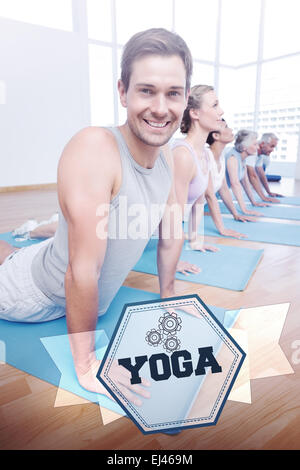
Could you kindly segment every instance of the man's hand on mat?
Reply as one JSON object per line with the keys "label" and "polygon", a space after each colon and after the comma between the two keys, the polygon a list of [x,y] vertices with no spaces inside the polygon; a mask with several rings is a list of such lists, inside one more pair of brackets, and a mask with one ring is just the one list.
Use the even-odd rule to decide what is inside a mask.
{"label": "man's hand on mat", "polygon": [[234,230],[224,228],[221,232],[220,230],[220,234],[224,236],[232,237],[240,239],[241,238],[247,238],[247,235],[240,233]]}
{"label": "man's hand on mat", "polygon": [[[118,386],[119,390],[124,394],[124,396],[136,406],[142,406],[142,401],[139,396],[146,398],[150,398],[150,393],[141,386],[148,387],[151,385],[147,380],[142,378],[141,384],[142,386],[135,384],[133,386],[130,381],[131,374],[128,370],[121,366],[114,360],[110,368],[110,377]],[[91,364],[88,370],[84,372],[76,370],[79,383],[85,389],[92,392],[106,395],[111,399],[115,401],[104,386],[99,381],[96,376],[102,361],[95,359]]]}
{"label": "man's hand on mat", "polygon": [[195,274],[201,272],[201,268],[199,266],[195,265],[183,260],[180,260],[177,265],[176,270],[176,272],[179,272],[185,275],[189,275],[190,273]]}
{"label": "man's hand on mat", "polygon": [[254,217],[242,215],[238,214],[239,215],[234,216],[234,218],[236,221],[245,222],[254,222],[258,219],[255,219]]}
{"label": "man's hand on mat", "polygon": [[268,193],[270,197],[276,197],[274,198],[280,197],[278,198],[285,197],[281,194],[271,192],[269,193]]}

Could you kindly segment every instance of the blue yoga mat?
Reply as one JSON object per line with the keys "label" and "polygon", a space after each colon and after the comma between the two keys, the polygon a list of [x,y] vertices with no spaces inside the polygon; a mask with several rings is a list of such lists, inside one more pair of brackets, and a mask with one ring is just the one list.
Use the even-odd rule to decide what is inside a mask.
{"label": "blue yoga mat", "polygon": [[280,202],[281,204],[294,205],[300,206],[300,197],[290,196],[292,197],[280,197]]}
{"label": "blue yoga mat", "polygon": [[[98,402],[103,406],[124,415],[123,411],[116,403],[104,396],[89,392],[82,388],[77,382],[67,335],[66,319],[63,317],[56,320],[40,323],[30,323],[10,322],[0,319],[0,359],[16,368],[45,381],[94,402]],[[96,329],[96,341],[97,355],[99,359],[103,356],[125,303],[135,302],[158,299],[158,294],[122,286],[104,316],[99,317]],[[225,316],[224,308],[210,307],[215,316],[223,323]]]}
{"label": "blue yoga mat", "polygon": [[[280,201],[275,205],[283,204],[285,205],[300,206],[300,197],[292,196],[288,196],[284,197],[280,197],[276,198]],[[257,202],[262,202],[261,198],[257,195],[257,193],[253,190],[252,192],[254,197]],[[244,190],[242,190],[243,194],[243,199],[244,197],[245,202],[249,202],[248,196]],[[231,190],[232,197],[235,202],[235,195],[234,195],[232,191]],[[256,208],[253,209],[256,210]]]}
{"label": "blue yoga mat", "polygon": [[[197,265],[201,268],[201,272],[197,274],[191,274],[187,275],[176,273],[176,279],[234,290],[241,291],[245,289],[263,254],[263,250],[256,250],[245,248],[217,245],[220,251],[203,253],[195,251],[189,249],[186,242],[182,252],[181,259]],[[140,259],[133,270],[150,274],[158,275],[156,257],[157,240],[153,239],[149,243]]]}
{"label": "blue yoga mat", "polygon": [[27,240],[19,236],[14,237],[11,232],[7,232],[5,233],[1,233],[0,236],[0,240],[3,240],[7,242],[16,247],[23,247],[38,243],[39,243],[44,240],[43,239],[39,239]]}
{"label": "blue yoga mat", "polygon": [[[291,207],[276,203],[268,207],[254,207],[248,203],[247,206],[250,210],[253,210],[262,214],[263,216],[271,218],[285,219],[296,220],[300,220],[300,207],[295,206]],[[222,214],[230,214],[227,208],[223,202],[219,202],[219,206]],[[243,232],[243,228],[241,225],[240,231]],[[239,212],[239,207],[237,204],[237,211]]]}
{"label": "blue yoga mat", "polygon": [[[226,228],[232,229],[238,231],[242,231],[248,238],[246,240],[285,245],[300,246],[300,225],[287,224],[271,222],[259,222],[243,223],[241,228],[241,223],[232,219],[224,219],[223,221]],[[210,236],[216,236],[221,237],[215,226],[211,217],[209,216],[205,216],[205,235]]]}

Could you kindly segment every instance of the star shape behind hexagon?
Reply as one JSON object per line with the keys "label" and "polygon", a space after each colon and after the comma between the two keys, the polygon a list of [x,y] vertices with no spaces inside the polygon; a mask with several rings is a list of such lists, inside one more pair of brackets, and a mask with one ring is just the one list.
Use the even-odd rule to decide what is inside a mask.
{"label": "star shape behind hexagon", "polygon": [[250,365],[250,379],[263,378],[294,373],[294,372],[279,344],[280,337],[289,308],[289,303],[280,304],[241,309],[233,327],[247,332],[248,338],[248,350]]}
{"label": "star shape behind hexagon", "polygon": [[233,328],[229,329],[229,333],[234,337],[247,354],[246,359],[243,364],[238,377],[230,394],[228,400],[237,401],[251,404],[251,390],[250,381],[254,379],[263,378],[294,373],[294,372],[279,344],[280,337],[289,308],[289,303],[284,304],[280,304],[249,308],[240,310],[238,315],[232,324]]}
{"label": "star shape behind hexagon", "polygon": [[[247,356],[237,378],[228,400],[251,404],[251,391],[250,380],[294,373],[294,372],[279,344],[280,337],[289,308],[289,303],[279,304],[241,309],[236,317],[236,311],[233,316],[235,319],[228,330],[245,351]],[[48,352],[62,373],[60,385],[54,406],[67,406],[86,403],[93,401],[90,396],[83,397],[80,390],[73,393],[64,389],[68,381],[65,377],[70,376],[67,371],[71,361],[56,350],[59,341],[61,345],[60,350],[65,350],[68,343],[66,334],[66,338],[58,340],[54,338],[43,338],[42,341]],[[103,425],[107,424],[125,415],[117,404],[110,406],[113,402],[107,398],[109,403],[104,403],[101,396],[99,404]],[[231,312],[227,312],[229,317]]]}

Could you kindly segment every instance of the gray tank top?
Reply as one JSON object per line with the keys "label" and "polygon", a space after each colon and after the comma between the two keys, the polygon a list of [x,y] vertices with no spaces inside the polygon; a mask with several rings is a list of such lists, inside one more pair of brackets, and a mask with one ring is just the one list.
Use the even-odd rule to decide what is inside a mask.
{"label": "gray tank top", "polygon": [[[148,169],[141,166],[133,159],[119,128],[109,128],[116,138],[119,149],[122,168],[122,180],[120,192],[111,200],[109,214],[107,248],[98,284],[99,290],[99,303],[98,314],[104,314],[131,269],[135,266],[151,236],[157,228],[161,219],[164,205],[167,201],[171,186],[171,172],[162,151],[157,159],[153,168]],[[32,263],[32,273],[34,281],[40,290],[47,296],[59,305],[66,306],[65,296],[64,279],[68,263],[68,226],[62,213],[60,210],[58,228],[53,239],[38,251]]]}

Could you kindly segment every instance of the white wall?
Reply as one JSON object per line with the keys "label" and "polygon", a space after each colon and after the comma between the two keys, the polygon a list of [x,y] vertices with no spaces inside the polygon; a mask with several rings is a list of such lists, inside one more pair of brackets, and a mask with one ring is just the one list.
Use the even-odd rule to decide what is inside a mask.
{"label": "white wall", "polygon": [[0,103],[0,186],[11,186],[37,184],[56,182],[57,165],[62,149],[70,137],[81,128],[89,125],[90,118],[87,111],[86,103],[89,99],[87,86],[88,72],[83,54],[80,34],[61,31],[4,19],[0,19],[0,81],[5,83],[5,101]]}

